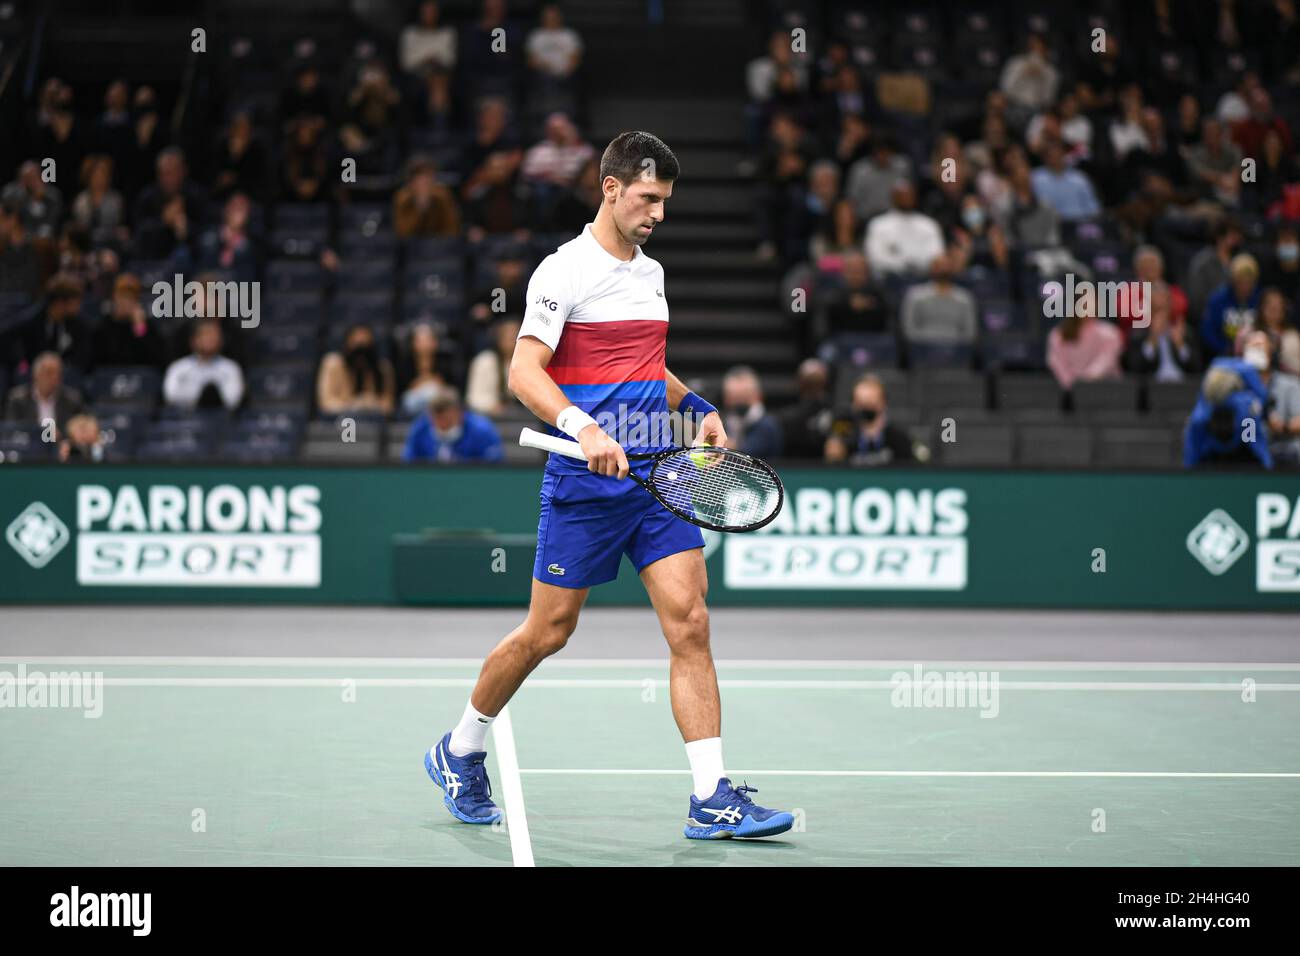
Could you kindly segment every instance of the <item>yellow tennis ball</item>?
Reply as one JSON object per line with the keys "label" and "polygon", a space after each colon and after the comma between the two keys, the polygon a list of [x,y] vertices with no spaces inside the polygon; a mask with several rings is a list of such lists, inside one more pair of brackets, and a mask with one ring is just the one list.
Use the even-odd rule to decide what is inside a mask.
{"label": "yellow tennis ball", "polygon": [[[710,458],[707,453],[700,451],[692,451],[690,457],[697,467],[704,468],[708,466]],[[702,447],[708,447],[708,443],[704,443]]]}

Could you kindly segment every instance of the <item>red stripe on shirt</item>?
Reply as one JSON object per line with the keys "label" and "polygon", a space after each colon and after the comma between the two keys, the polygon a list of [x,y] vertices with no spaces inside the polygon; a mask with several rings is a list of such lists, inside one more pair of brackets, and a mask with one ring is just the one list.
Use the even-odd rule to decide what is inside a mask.
{"label": "red stripe on shirt", "polygon": [[557,384],[613,384],[631,381],[646,381],[664,378],[667,323],[653,320],[631,320],[611,322],[566,324],[547,370]]}

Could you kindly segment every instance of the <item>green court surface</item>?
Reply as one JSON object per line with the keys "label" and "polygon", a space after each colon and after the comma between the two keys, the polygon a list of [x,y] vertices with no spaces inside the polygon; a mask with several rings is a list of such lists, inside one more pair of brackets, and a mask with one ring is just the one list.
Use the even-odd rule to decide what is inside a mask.
{"label": "green court surface", "polygon": [[766,841],[703,843],[681,837],[691,780],[668,700],[666,661],[552,659],[536,672],[493,728],[489,762],[495,796],[511,815],[509,827],[469,827],[452,819],[422,767],[423,752],[458,718],[479,663],[459,660],[166,658],[0,659],[0,673],[84,672],[102,676],[102,714],[87,718],[85,709],[5,706],[0,711],[0,865],[45,865],[1296,865],[1300,860],[1300,664],[924,663],[925,672],[984,673],[982,700],[928,700],[945,706],[901,706],[895,674],[914,675],[912,662],[720,661],[726,764],[734,777],[759,788],[758,803],[796,811],[795,830]]}

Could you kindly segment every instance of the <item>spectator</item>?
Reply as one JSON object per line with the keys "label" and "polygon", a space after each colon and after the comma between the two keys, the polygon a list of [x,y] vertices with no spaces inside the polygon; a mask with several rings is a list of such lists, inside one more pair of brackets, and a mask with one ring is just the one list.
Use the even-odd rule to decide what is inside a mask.
{"label": "spectator", "polygon": [[105,446],[97,418],[88,412],[72,416],[67,423],[67,438],[60,443],[58,455],[61,462],[82,464],[100,462],[104,457]]}
{"label": "spectator", "polygon": [[1165,282],[1163,254],[1154,245],[1141,245],[1134,251],[1133,261],[1135,280],[1121,285],[1118,303],[1122,330],[1127,336],[1135,322],[1143,322],[1146,306],[1143,300],[1143,288],[1163,286],[1168,297],[1169,318],[1174,322],[1181,323],[1186,319],[1188,308],[1187,297],[1179,287]]}
{"label": "spectator", "polygon": [[1300,304],[1300,237],[1296,225],[1283,221],[1278,224],[1275,238],[1274,255],[1267,260],[1263,272],[1263,284],[1277,288],[1290,303]]}
{"label": "spectator", "polygon": [[138,254],[147,259],[166,259],[180,255],[183,262],[188,262],[189,245],[203,228],[205,199],[202,193],[188,178],[188,170],[184,154],[178,147],[168,147],[159,153],[156,163],[156,181],[141,193],[135,204],[136,243]]}
{"label": "spectator", "polygon": [[1040,201],[1032,181],[1032,174],[1023,150],[1017,147],[1006,150],[1004,160],[1010,193],[1006,217],[1013,245],[1033,248],[1059,245],[1058,216],[1054,209],[1045,202]]}
{"label": "spectator", "polygon": [[548,2],[541,10],[539,27],[530,32],[525,43],[528,65],[534,71],[551,80],[565,81],[572,77],[581,62],[583,47],[581,38],[577,32],[564,25],[560,5]]}
{"label": "spectator", "polygon": [[931,281],[909,288],[904,297],[901,308],[901,322],[903,338],[910,344],[967,345],[975,343],[978,329],[978,312],[974,296],[967,290],[953,283],[952,253],[945,251],[933,259],[930,268]]}
{"label": "spectator", "polygon": [[54,352],[67,365],[84,372],[90,364],[91,337],[89,330],[79,317],[83,302],[84,286],[78,279],[59,272],[47,282],[44,307],[25,322],[18,330],[18,361],[30,363],[41,353]]}
{"label": "spectator", "polygon": [[434,0],[425,0],[418,5],[418,22],[407,26],[401,31],[399,59],[402,71],[419,76],[426,76],[434,72],[448,77],[457,65],[457,37],[454,27],[440,24],[440,4]]}
{"label": "spectator", "polygon": [[1258,328],[1269,337],[1271,348],[1271,354],[1275,356],[1278,369],[1289,375],[1300,375],[1300,335],[1290,317],[1291,306],[1277,287],[1267,287],[1261,294],[1258,315]]}
{"label": "spectator", "polygon": [[438,182],[436,166],[427,158],[417,157],[408,165],[408,184],[396,192],[393,201],[394,230],[402,238],[460,235],[461,226],[460,211],[452,191]]}
{"label": "spectator", "polygon": [[783,410],[778,416],[783,438],[784,457],[798,459],[819,459],[823,457],[826,439],[829,435],[833,416],[829,390],[829,371],[826,363],[817,358],[807,358],[799,365],[797,376],[799,398],[795,404]]}
{"label": "spectator", "polygon": [[1201,325],[1201,341],[1207,359],[1234,354],[1234,339],[1255,324],[1260,295],[1259,284],[1259,269],[1255,258],[1246,252],[1233,257],[1229,267],[1229,281],[1215,291],[1207,303]]}
{"label": "spectator", "polygon": [[487,94],[516,94],[523,66],[519,51],[524,49],[523,39],[514,23],[507,19],[507,6],[505,0],[482,0],[480,18],[464,26],[459,46],[463,75],[468,86],[467,93],[471,100],[476,100]]}
{"label": "spectator", "polygon": [[878,275],[886,277],[925,273],[935,258],[944,253],[943,233],[933,219],[915,210],[916,198],[915,187],[906,180],[895,183],[891,195],[893,207],[872,219],[868,226],[865,242],[865,251],[872,270]]}
{"label": "spectator", "polygon": [[136,196],[145,185],[148,170],[156,168],[157,159],[166,144],[166,134],[161,122],[155,91],[146,85],[137,88],[133,98],[133,127],[132,152],[128,162],[118,164],[117,168],[122,175],[122,186],[124,197]]}
{"label": "spectator", "polygon": [[203,269],[214,269],[233,274],[235,281],[250,282],[255,281],[260,273],[260,264],[257,246],[249,233],[252,205],[248,197],[241,193],[233,193],[224,205],[220,225],[204,233],[199,242],[199,266]]}
{"label": "spectator", "polygon": [[39,287],[40,264],[36,251],[27,232],[22,224],[20,211],[16,204],[0,201],[0,293],[20,293],[33,296]]}
{"label": "spectator", "polygon": [[824,460],[831,463],[847,463],[857,466],[872,467],[915,461],[922,453],[906,432],[889,421],[887,397],[884,385],[876,375],[866,374],[857,380],[852,388],[851,405],[847,415],[834,421],[823,449]]}
{"label": "spectator", "polygon": [[[115,169],[121,170],[135,159],[135,150],[129,89],[126,81],[118,79],[109,84],[105,92],[103,110],[96,119],[93,136],[96,149],[107,155]],[[82,163],[83,182],[86,178],[86,163]]]}
{"label": "spectator", "polygon": [[1186,269],[1186,285],[1188,300],[1189,316],[1201,317],[1212,294],[1229,280],[1228,266],[1243,241],[1241,227],[1231,220],[1223,220],[1214,227],[1211,246],[1203,248],[1194,255]]}
{"label": "spectator", "polygon": [[1036,112],[1046,109],[1056,100],[1059,81],[1059,74],[1049,60],[1049,53],[1045,37],[1037,33],[1030,33],[1027,39],[1025,53],[1009,58],[1004,66],[998,86],[1006,97],[1010,107],[1026,120]]}
{"label": "spectator", "polygon": [[125,211],[122,196],[113,187],[113,161],[108,155],[96,154],[87,157],[83,165],[81,179],[84,189],[75,197],[72,207],[72,218],[78,226],[87,231],[93,244],[102,245],[124,241],[127,236],[125,225]]}
{"label": "spectator", "polygon": [[783,262],[790,266],[802,259],[806,252],[802,218],[804,213],[806,175],[814,156],[813,143],[801,126],[786,112],[775,114],[771,122],[769,141],[764,148],[757,175],[759,193],[756,210],[761,241],[757,254],[760,259],[769,260],[780,254]]}
{"label": "spectator", "polygon": [[347,329],[342,350],[328,353],[322,360],[317,379],[317,404],[319,411],[328,414],[351,412],[377,412],[387,416],[393,412],[395,393],[395,376],[391,363],[379,355],[373,331],[369,325],[357,323]]}
{"label": "spectator", "polygon": [[1070,391],[1077,381],[1090,382],[1121,377],[1119,360],[1123,350],[1123,338],[1118,328],[1110,322],[1097,319],[1085,302],[1072,303],[1074,314],[1062,319],[1049,333],[1048,341],[1047,364],[1063,390]]}
{"label": "spectator", "polygon": [[490,346],[491,342],[487,329],[490,323],[509,317],[522,320],[527,290],[528,272],[523,250],[519,248],[504,248],[500,256],[491,262],[491,274],[487,282],[476,287],[473,293],[470,314],[473,324],[470,334],[473,352],[477,352]]}
{"label": "spectator", "polygon": [[1245,333],[1241,359],[1256,371],[1267,392],[1268,400],[1265,409],[1268,428],[1268,449],[1276,465],[1289,469],[1300,469],[1300,379],[1291,374],[1275,369],[1275,356],[1271,337],[1263,329]]}
{"label": "spectator", "polygon": [[1241,191],[1242,154],[1238,146],[1224,135],[1222,123],[1215,118],[1206,118],[1202,124],[1201,141],[1187,151],[1187,161],[1191,180],[1201,194],[1227,207],[1236,207]]}
{"label": "spectator", "polygon": [[446,355],[442,353],[440,328],[428,323],[419,323],[412,329],[406,348],[401,357],[398,389],[401,394],[401,408],[406,414],[414,415],[424,408],[440,388],[454,385],[456,377]]}
{"label": "spectator", "polygon": [[518,407],[507,385],[509,368],[521,324],[518,319],[510,318],[500,321],[495,327],[495,343],[493,348],[480,350],[470,363],[466,392],[466,403],[472,410],[495,418],[512,406]]}
{"label": "spectator", "polygon": [[799,85],[804,88],[807,84],[806,68],[802,57],[794,57],[790,32],[782,30],[776,30],[770,35],[767,55],[751,60],[746,69],[746,86],[751,102],[758,104],[767,103],[775,91],[777,74],[783,67],[794,70]]}
{"label": "spectator", "polygon": [[42,166],[33,161],[27,161],[20,166],[17,179],[0,190],[0,201],[9,203],[18,208],[25,228],[35,239],[50,239],[57,236],[63,213],[63,199],[57,188],[47,183],[43,176]]}
{"label": "spectator", "polygon": [[513,136],[506,128],[506,106],[503,100],[492,98],[480,104],[475,138],[466,152],[469,172],[461,187],[462,208],[469,226],[468,237],[471,242],[477,242],[487,235],[522,231],[527,226],[527,210],[517,193],[518,174],[523,154]]}
{"label": "spectator", "polygon": [[358,171],[375,174],[389,172],[397,166],[398,129],[402,102],[400,93],[392,83],[389,73],[382,61],[373,60],[359,71],[357,84],[348,94],[343,124],[339,132],[340,144],[346,155],[357,160]]}
{"label": "spectator", "polygon": [[428,461],[449,462],[497,462],[503,459],[504,451],[500,436],[490,420],[474,411],[465,410],[453,389],[441,388],[428,404],[428,411],[422,413],[412,422],[402,456],[404,462]]}
{"label": "spectator", "polygon": [[1262,153],[1257,166],[1255,183],[1248,193],[1251,208],[1266,214],[1272,205],[1281,199],[1287,185],[1300,181],[1300,170],[1293,156],[1286,153],[1282,138],[1277,130],[1269,129],[1263,137]]}
{"label": "spectator", "polygon": [[1031,181],[1034,192],[1038,199],[1052,208],[1063,221],[1074,221],[1096,217],[1102,210],[1091,182],[1083,172],[1065,167],[1065,147],[1058,141],[1049,141],[1044,148],[1045,165],[1033,170]]}
{"label": "spectator", "polygon": [[133,273],[122,273],[117,276],[105,316],[95,331],[92,350],[94,366],[147,366],[161,368],[164,362],[166,351],[162,337],[146,312],[140,300],[141,286],[139,279]]}
{"label": "spectator", "polygon": [[963,199],[960,212],[960,223],[952,231],[953,245],[950,251],[954,273],[961,273],[972,267],[1007,274],[1010,266],[1010,252],[1005,232],[999,223],[993,220],[977,195],[968,193]]}
{"label": "spectator", "polygon": [[237,193],[241,193],[263,202],[267,194],[268,163],[266,154],[260,142],[256,139],[251,116],[246,112],[241,111],[234,114],[213,159],[212,188],[213,199],[224,200]]}
{"label": "spectator", "polygon": [[457,62],[457,34],[453,27],[440,24],[440,5],[432,0],[426,0],[419,5],[418,22],[404,28],[400,36],[399,60],[402,70],[423,87],[419,101],[421,117],[425,126],[446,130],[452,110],[452,78]]}
{"label": "spectator", "polygon": [[1148,327],[1134,330],[1129,342],[1127,361],[1127,369],[1136,374],[1147,376],[1158,382],[1180,382],[1195,369],[1195,354],[1188,331],[1184,313],[1179,313],[1174,303],[1173,290],[1161,281],[1153,282],[1149,305]]}
{"label": "spectator", "polygon": [[1116,161],[1123,163],[1131,152],[1138,150],[1147,150],[1151,148],[1143,120],[1143,108],[1141,88],[1135,83],[1124,88],[1120,95],[1120,114],[1111,122],[1109,133],[1111,148]]}
{"label": "spectator", "polygon": [[818,270],[823,273],[833,273],[841,270],[845,258],[851,255],[861,257],[863,234],[852,203],[848,198],[840,197],[833,205],[829,216],[822,219],[809,243],[809,253]]}
{"label": "spectator", "polygon": [[872,139],[871,157],[858,160],[849,167],[845,193],[846,197],[853,201],[859,218],[865,221],[889,209],[897,186],[900,182],[910,178],[911,166],[908,160],[897,152],[893,140],[884,134]]}
{"label": "spectator", "polygon": [[[73,88],[58,78],[50,78],[43,88],[36,116],[36,123],[29,142],[32,155],[53,160],[54,167],[68,176],[76,174],[89,143],[88,136],[75,108]],[[56,222],[47,235],[56,235]]]}
{"label": "spectator", "polygon": [[521,175],[540,197],[540,208],[545,210],[553,200],[556,193],[571,187],[579,173],[596,155],[592,146],[581,139],[577,129],[570,119],[561,112],[553,112],[546,119],[545,138],[527,151],[522,161]]}
{"label": "spectator", "polygon": [[593,157],[581,170],[572,186],[559,195],[550,209],[548,218],[542,221],[542,231],[573,234],[581,231],[586,224],[592,221],[603,199],[599,173],[599,157]]}
{"label": "spectator", "polygon": [[728,438],[728,446],[763,459],[778,458],[783,454],[781,428],[776,418],[767,411],[764,405],[760,380],[754,370],[746,366],[733,366],[724,376],[722,384],[723,392],[721,415]]}
{"label": "spectator", "polygon": [[58,433],[62,434],[70,418],[80,412],[84,406],[81,393],[63,384],[63,361],[55,352],[42,352],[33,362],[31,380],[10,390],[5,407],[5,417],[7,421],[46,428],[48,422],[53,422]]}
{"label": "spectator", "polygon": [[202,318],[196,321],[191,338],[191,354],[176,360],[166,370],[163,382],[163,399],[168,406],[189,411],[197,409],[224,408],[231,411],[240,405],[244,395],[245,385],[242,372],[237,363],[221,354],[223,339],[220,320],[212,318]]}
{"label": "spectator", "polygon": [[286,132],[286,139],[281,168],[281,192],[283,200],[295,203],[313,203],[327,198],[325,187],[327,172],[325,149],[321,138],[322,128],[315,120],[307,117],[298,117],[290,122]]}
{"label": "spectator", "polygon": [[825,306],[825,333],[833,339],[848,335],[889,335],[895,332],[886,293],[872,280],[867,260],[860,252],[855,251],[843,256],[841,274],[842,284],[828,294]]}
{"label": "spectator", "polygon": [[1270,132],[1276,133],[1280,139],[1283,152],[1289,154],[1293,148],[1290,130],[1286,121],[1274,113],[1270,96],[1262,86],[1256,86],[1249,91],[1250,113],[1248,117],[1232,125],[1232,138],[1245,156],[1260,157],[1266,135]]}
{"label": "spectator", "polygon": [[298,121],[303,121],[318,131],[323,129],[332,113],[329,95],[320,82],[320,70],[311,60],[302,60],[295,66],[292,85],[282,93],[279,106],[279,119],[282,126],[287,127]]}
{"label": "spectator", "polygon": [[1189,418],[1184,437],[1184,465],[1190,468],[1205,463],[1257,463],[1271,469],[1273,461],[1269,445],[1265,409],[1269,400],[1267,390],[1254,363],[1260,359],[1252,352],[1252,362],[1233,357],[1216,358],[1207,370],[1197,402]]}

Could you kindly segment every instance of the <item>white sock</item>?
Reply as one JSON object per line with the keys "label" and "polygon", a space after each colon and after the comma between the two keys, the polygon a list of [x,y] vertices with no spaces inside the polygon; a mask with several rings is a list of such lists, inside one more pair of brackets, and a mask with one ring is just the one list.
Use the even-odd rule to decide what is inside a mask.
{"label": "white sock", "polygon": [[725,776],[722,752],[722,742],[720,736],[687,742],[685,746],[694,781],[694,793],[697,798],[703,800],[713,795],[717,788],[719,780]]}
{"label": "white sock", "polygon": [[489,726],[495,718],[481,714],[468,701],[463,716],[451,735],[449,749],[454,756],[462,757],[472,752],[483,751]]}

